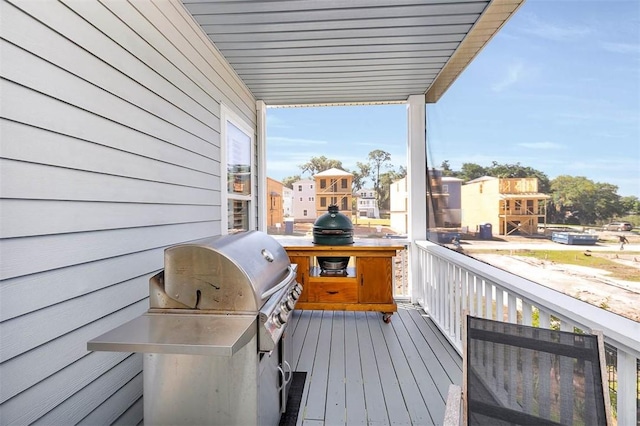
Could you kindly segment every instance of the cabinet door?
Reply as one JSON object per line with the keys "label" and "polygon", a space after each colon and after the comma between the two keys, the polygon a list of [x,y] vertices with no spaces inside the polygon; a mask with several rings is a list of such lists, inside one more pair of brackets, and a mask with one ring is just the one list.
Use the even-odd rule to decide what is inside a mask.
{"label": "cabinet door", "polygon": [[309,289],[307,288],[309,285],[309,257],[305,256],[289,256],[291,264],[297,264],[298,267],[297,272],[297,282],[302,285],[303,291],[299,299],[300,302],[307,302],[308,300]]}
{"label": "cabinet door", "polygon": [[393,303],[392,278],[392,262],[391,258],[383,257],[358,257],[356,268],[358,277],[359,297],[359,303]]}

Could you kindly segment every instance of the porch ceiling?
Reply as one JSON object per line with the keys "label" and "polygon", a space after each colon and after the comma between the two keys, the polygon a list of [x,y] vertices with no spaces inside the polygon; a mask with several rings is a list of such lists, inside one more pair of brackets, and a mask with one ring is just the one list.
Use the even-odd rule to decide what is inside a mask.
{"label": "porch ceiling", "polygon": [[455,79],[525,0],[193,0],[182,0],[186,7],[256,97],[269,105],[298,105],[403,102],[411,95],[424,94],[426,102],[436,102]]}

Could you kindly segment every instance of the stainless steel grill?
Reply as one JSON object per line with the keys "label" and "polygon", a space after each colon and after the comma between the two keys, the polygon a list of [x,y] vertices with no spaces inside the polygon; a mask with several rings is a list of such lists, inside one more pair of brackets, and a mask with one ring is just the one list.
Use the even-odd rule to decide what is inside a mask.
{"label": "stainless steel grill", "polygon": [[165,269],[150,279],[150,308],[146,314],[89,342],[89,350],[144,352],[144,384],[145,424],[275,424],[284,410],[292,373],[290,365],[291,346],[286,331],[286,322],[303,288],[295,281],[296,265],[291,265],[286,252],[278,242],[262,232],[248,231],[171,247],[165,250]]}

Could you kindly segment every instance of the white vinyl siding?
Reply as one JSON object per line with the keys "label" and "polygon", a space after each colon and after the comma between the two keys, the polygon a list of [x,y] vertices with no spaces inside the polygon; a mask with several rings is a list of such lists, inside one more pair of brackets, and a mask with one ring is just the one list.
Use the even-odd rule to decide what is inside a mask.
{"label": "white vinyl siding", "polygon": [[103,2],[91,0],[35,1],[0,1],[0,90],[2,94],[0,108],[0,323],[0,424],[139,424],[142,420],[142,363],[140,354],[87,352],[86,342],[148,310],[148,278],[163,267],[163,249],[169,245],[221,234],[220,102],[256,129],[256,101],[177,0],[153,2],[147,0]]}

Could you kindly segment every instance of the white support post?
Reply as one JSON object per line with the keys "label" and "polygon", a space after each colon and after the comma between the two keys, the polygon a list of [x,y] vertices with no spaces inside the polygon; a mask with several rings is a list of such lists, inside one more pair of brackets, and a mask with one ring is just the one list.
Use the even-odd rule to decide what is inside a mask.
{"label": "white support post", "polygon": [[259,99],[256,103],[256,127],[258,182],[258,197],[257,207],[258,211],[257,230],[267,232],[267,196],[266,153],[267,149],[266,144],[266,103]]}
{"label": "white support post", "polygon": [[617,349],[617,378],[618,382],[617,393],[617,425],[636,425],[638,421],[636,404],[638,391],[637,386],[637,361],[635,357],[619,347]]}
{"label": "white support post", "polygon": [[[411,242],[410,257],[409,283],[420,282],[414,278],[419,277],[419,251],[415,244],[415,240],[422,240],[426,238],[427,225],[426,206],[426,181],[427,177],[426,162],[426,108],[424,95],[410,95],[407,101],[408,133],[408,141],[407,151],[408,155],[407,168],[407,183],[408,201],[407,205],[408,223],[408,237]],[[412,286],[411,291],[411,301],[416,304],[419,295],[418,289]]]}

